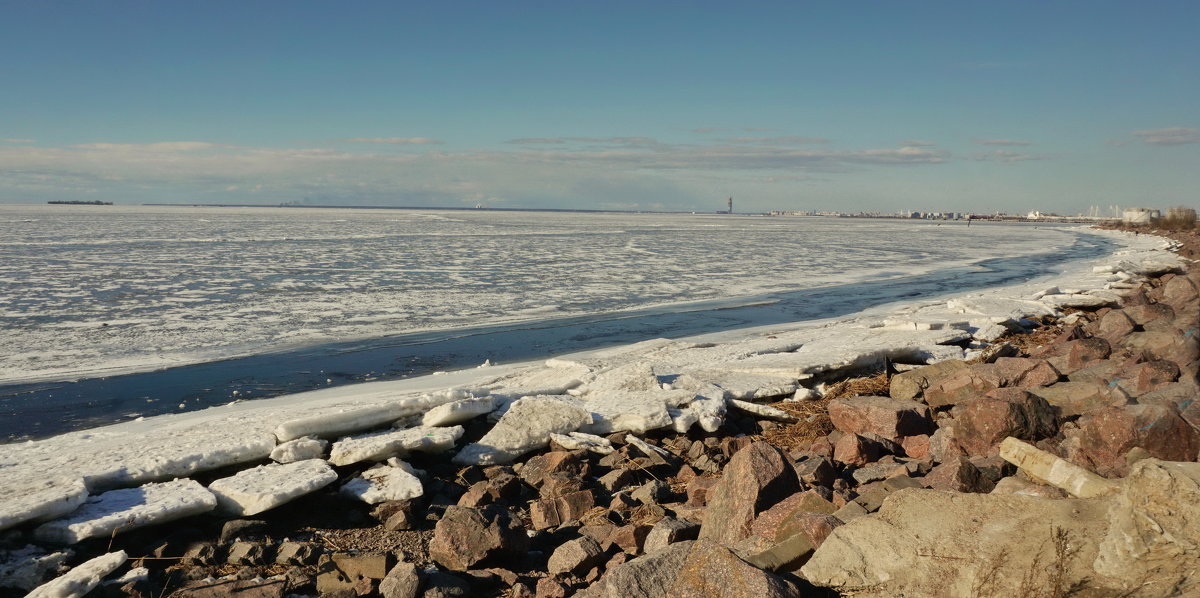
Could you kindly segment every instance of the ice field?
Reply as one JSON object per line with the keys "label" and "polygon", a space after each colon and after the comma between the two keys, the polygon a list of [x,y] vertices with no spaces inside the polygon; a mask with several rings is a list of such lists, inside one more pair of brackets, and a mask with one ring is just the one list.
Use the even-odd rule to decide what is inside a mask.
{"label": "ice field", "polygon": [[1046,227],[837,219],[694,215],[195,207],[0,206],[0,385],[41,380],[65,380],[151,370],[315,344],[433,330],[609,313],[702,301],[727,301],[801,289],[906,276],[997,258],[1052,252],[1074,242],[1076,231]]}

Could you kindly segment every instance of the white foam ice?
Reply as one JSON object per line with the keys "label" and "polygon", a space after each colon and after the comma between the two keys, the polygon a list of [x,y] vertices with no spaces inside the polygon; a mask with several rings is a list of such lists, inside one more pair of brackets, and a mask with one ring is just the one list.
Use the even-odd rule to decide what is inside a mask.
{"label": "white foam ice", "polygon": [[56,476],[52,474],[47,478],[11,476],[0,488],[0,530],[22,523],[50,519],[68,514],[80,506],[88,497],[88,490],[82,478]]}
{"label": "white foam ice", "polygon": [[238,516],[250,516],[269,510],[323,487],[337,480],[337,474],[322,459],[310,459],[286,464],[269,464],[241,471],[232,476],[216,480],[209,484],[208,489],[217,499],[218,507],[222,512]]}
{"label": "white foam ice", "polygon": [[90,498],[79,508],[67,517],[45,523],[34,530],[34,536],[41,541],[59,544],[73,544],[88,538],[106,536],[144,526],[161,523],[210,511],[216,507],[217,501],[213,494],[191,479],[181,479],[170,482],[148,484],[135,488],[112,490]]}
{"label": "white foam ice", "polygon": [[735,399],[728,399],[729,405],[738,409],[763,418],[786,422],[796,421],[796,417],[781,409],[773,407]]}
{"label": "white foam ice", "polygon": [[291,463],[304,460],[321,458],[328,446],[328,441],[312,437],[302,437],[279,444],[271,451],[270,458],[279,463]]}
{"label": "white foam ice", "polygon": [[127,554],[123,550],[99,556],[78,565],[63,575],[38,587],[28,594],[25,598],[76,598],[84,596],[99,584],[102,579],[124,564],[127,559]]}
{"label": "white foam ice", "polygon": [[423,486],[419,478],[412,473],[411,466],[407,469],[395,466],[380,464],[367,469],[361,475],[350,480],[340,489],[341,493],[358,499],[369,504],[376,504],[387,501],[409,500],[423,495]]}
{"label": "white foam ice", "polygon": [[332,446],[329,460],[333,465],[342,466],[369,460],[382,461],[394,456],[403,456],[411,452],[439,453],[451,449],[464,432],[463,426],[441,427],[418,426],[413,428],[376,432],[354,437],[347,437],[337,441]]}
{"label": "white foam ice", "polygon": [[536,396],[522,398],[512,403],[507,412],[488,433],[477,442],[468,445],[459,451],[453,459],[455,463],[484,465],[505,464],[528,452],[547,446],[551,433],[566,434],[592,422],[591,412],[581,407],[557,398]]}

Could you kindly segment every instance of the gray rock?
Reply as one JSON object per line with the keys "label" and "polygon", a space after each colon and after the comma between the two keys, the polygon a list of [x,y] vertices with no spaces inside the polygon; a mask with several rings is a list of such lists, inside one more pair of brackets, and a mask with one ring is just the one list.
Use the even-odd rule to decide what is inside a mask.
{"label": "gray rock", "polygon": [[687,540],[695,540],[699,533],[700,525],[689,521],[684,521],[671,518],[664,518],[655,524],[651,529],[644,543],[644,551],[649,552],[664,548],[671,544]]}
{"label": "gray rock", "polygon": [[670,589],[694,542],[689,541],[673,544],[664,549],[642,556],[609,568],[603,578],[597,583],[592,585],[584,595],[588,598],[666,598]]}
{"label": "gray rock", "polygon": [[413,563],[405,562],[400,562],[389,571],[380,584],[379,591],[384,598],[416,598],[419,594],[421,587],[421,571]]}
{"label": "gray rock", "polygon": [[578,576],[582,575],[592,568],[602,563],[605,556],[604,552],[598,543],[590,537],[584,536],[564,543],[554,550],[548,561],[547,570],[552,575],[570,574]]}

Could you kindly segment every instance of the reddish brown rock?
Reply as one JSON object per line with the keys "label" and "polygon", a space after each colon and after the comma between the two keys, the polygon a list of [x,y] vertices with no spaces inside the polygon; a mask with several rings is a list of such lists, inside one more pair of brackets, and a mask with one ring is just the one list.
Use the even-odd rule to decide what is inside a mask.
{"label": "reddish brown rock", "polygon": [[1123,311],[1139,326],[1148,331],[1157,330],[1163,330],[1172,327],[1176,312],[1167,304],[1143,304],[1139,305],[1126,307]]}
{"label": "reddish brown rock", "polygon": [[1038,389],[1032,389],[1031,392],[1044,399],[1051,405],[1057,409],[1060,417],[1069,417],[1083,414],[1096,409],[1101,409],[1111,406],[1115,403],[1124,404],[1125,396],[1114,396],[1109,385],[1097,382],[1062,382],[1052,386]]}
{"label": "reddish brown rock", "polygon": [[1132,351],[1140,353],[1150,360],[1167,360],[1175,363],[1183,369],[1197,361],[1200,356],[1200,343],[1197,339],[1196,329],[1192,328],[1193,332],[1189,334],[1176,329],[1157,331],[1138,332],[1130,335],[1125,345]]}
{"label": "reddish brown rock", "polygon": [[960,447],[970,456],[987,456],[998,454],[998,444],[1009,436],[1024,440],[1034,441],[1054,435],[1057,431],[1057,423],[1054,411],[1050,404],[1044,399],[1017,388],[1001,388],[993,391],[986,396],[968,400],[957,405],[952,412],[955,424],[955,437]]}
{"label": "reddish brown rock", "polygon": [[986,479],[979,470],[967,459],[959,457],[937,466],[927,475],[922,480],[927,487],[937,490],[983,493],[989,492],[994,488],[994,483]]}
{"label": "reddish brown rock", "polygon": [[536,585],[535,598],[565,598],[568,594],[567,588],[555,579],[549,577],[545,577],[538,580]]}
{"label": "reddish brown rock", "polygon": [[1195,461],[1200,450],[1200,440],[1195,429],[1182,418],[1174,408],[1163,405],[1128,405],[1093,411],[1080,419],[1078,436],[1080,464],[1108,477],[1122,477],[1129,471],[1125,456],[1133,447],[1140,447],[1156,458],[1172,461]]}
{"label": "reddish brown rock", "polygon": [[591,490],[583,490],[552,498],[542,499],[530,504],[530,515],[533,527],[539,530],[557,526],[572,520],[577,520],[595,505],[594,495]]}
{"label": "reddish brown rock", "polygon": [[798,521],[809,514],[822,515],[829,515],[836,511],[838,507],[811,489],[791,496],[763,512],[754,521],[751,527],[751,533],[773,541],[777,541],[800,531]]}
{"label": "reddish brown rock", "polygon": [[882,455],[882,450],[878,443],[874,443],[863,437],[856,434],[845,434],[834,444],[833,460],[854,467],[860,467],[876,460]]}
{"label": "reddish brown rock", "polygon": [[1137,329],[1137,323],[1123,310],[1112,310],[1099,319],[1094,325],[1095,335],[1103,338],[1113,344],[1118,344],[1127,336]]}
{"label": "reddish brown rock", "polygon": [[800,594],[797,588],[782,578],[757,568],[745,562],[727,548],[710,541],[698,540],[693,546],[666,595],[672,598],[799,598]]}
{"label": "reddish brown rock", "polygon": [[689,481],[686,488],[687,496],[687,505],[701,507],[706,506],[709,493],[714,486],[720,481],[720,478],[698,477]]}
{"label": "reddish brown rock", "polygon": [[933,462],[940,463],[946,462],[961,456],[967,456],[957,439],[955,427],[951,420],[943,420],[938,429],[929,439],[929,456]]}
{"label": "reddish brown rock", "polygon": [[1176,310],[1192,308],[1200,299],[1200,293],[1195,282],[1188,277],[1182,276],[1176,276],[1162,286],[1162,303],[1169,305]]}
{"label": "reddish brown rock", "polygon": [[582,464],[577,453],[566,451],[552,451],[531,458],[525,463],[520,473],[521,478],[527,483],[536,487],[541,485],[544,478],[553,473],[562,473],[577,476],[581,473]]}
{"label": "reddish brown rock", "polygon": [[803,483],[809,486],[818,486],[829,487],[833,482],[837,474],[830,459],[823,457],[810,457],[796,464],[797,475]]}
{"label": "reddish brown rock", "polygon": [[732,544],[750,535],[750,526],[758,514],[801,489],[795,470],[780,451],[766,442],[755,442],[735,454],[726,467],[720,482],[710,492],[704,523],[700,532],[700,538]]}
{"label": "reddish brown rock", "polygon": [[1000,387],[1000,380],[993,370],[984,366],[991,364],[985,364],[959,370],[937,384],[926,389],[924,393],[925,402],[932,407],[951,406],[968,399],[984,395],[994,389]]}
{"label": "reddish brown rock", "polygon": [[946,360],[892,376],[890,382],[889,395],[896,399],[913,399],[919,397],[929,387],[937,384],[957,371],[968,367],[965,361],[958,360]]}
{"label": "reddish brown rock", "polygon": [[547,571],[552,575],[570,574],[578,576],[584,574],[593,567],[602,564],[606,557],[602,548],[594,539],[584,536],[564,543],[556,548],[550,557],[547,566]]}
{"label": "reddish brown rock", "polygon": [[1128,394],[1135,398],[1165,387],[1177,381],[1180,375],[1179,366],[1174,362],[1163,360],[1153,360],[1124,368],[1119,385]]}
{"label": "reddish brown rock", "polygon": [[646,539],[652,529],[651,525],[630,524],[613,529],[602,544],[606,549],[611,546],[616,546],[622,551],[629,554],[641,554]]}
{"label": "reddish brown rock", "polygon": [[1034,388],[1053,384],[1059,380],[1060,372],[1044,359],[1003,357],[996,360],[991,368],[1001,387]]}
{"label": "reddish brown rock", "polygon": [[528,538],[523,527],[503,509],[493,506],[477,509],[450,505],[434,528],[434,535],[429,545],[430,557],[446,568],[460,571],[472,568],[477,564],[489,558],[505,556],[520,557],[528,547]]}
{"label": "reddish brown rock", "polygon": [[919,459],[924,459],[930,455],[930,436],[926,435],[919,435],[917,436],[905,437],[900,439],[900,443],[904,453],[910,458]]}
{"label": "reddish brown rock", "polygon": [[870,433],[895,442],[902,437],[931,433],[933,428],[928,407],[912,400],[873,396],[857,396],[832,400],[827,407],[831,421],[837,429],[850,434],[864,435]]}
{"label": "reddish brown rock", "polygon": [[1059,368],[1066,373],[1071,373],[1087,367],[1094,362],[1106,359],[1111,353],[1111,346],[1107,340],[1100,338],[1086,338],[1071,341],[1068,345],[1064,360],[1059,362],[1063,367]]}

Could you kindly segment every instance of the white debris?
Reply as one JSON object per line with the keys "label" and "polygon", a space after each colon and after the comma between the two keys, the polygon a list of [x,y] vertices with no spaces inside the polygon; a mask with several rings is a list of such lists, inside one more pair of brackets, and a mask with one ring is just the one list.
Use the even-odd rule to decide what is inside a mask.
{"label": "white debris", "polygon": [[726,401],[722,398],[723,392],[714,386],[707,390],[701,389],[693,401],[686,409],[695,413],[702,430],[712,433],[717,431],[723,423],[727,409]]}
{"label": "white debris", "polygon": [[794,394],[788,401],[809,401],[821,399],[823,395],[819,390],[800,386],[797,389]]}
{"label": "white debris", "polygon": [[134,567],[116,579],[105,581],[104,585],[122,585],[131,582],[145,580],[149,578],[150,570],[146,567]]}
{"label": "white debris", "polygon": [[210,511],[216,507],[217,501],[214,495],[195,481],[188,479],[182,479],[169,482],[148,484],[135,488],[113,490],[90,498],[68,517],[48,522],[35,529],[34,535],[38,540],[62,544],[73,544],[88,538],[105,536],[143,526],[157,524]]}
{"label": "white debris", "polygon": [[669,453],[663,449],[650,444],[638,437],[631,434],[626,434],[625,441],[635,447],[648,457],[663,456],[669,456]]}
{"label": "white debris", "polygon": [[219,509],[225,513],[240,516],[256,515],[323,487],[337,480],[337,474],[322,459],[310,459],[287,464],[269,464],[242,471],[230,477],[219,479],[211,483],[208,488],[217,498]]}
{"label": "white debris", "polygon": [[328,441],[311,437],[304,437],[278,444],[271,453],[270,458],[279,463],[289,463],[311,459],[317,459],[323,456],[328,446]]}
{"label": "white debris", "polygon": [[72,512],[84,502],[88,495],[88,490],[82,478],[74,477],[50,477],[43,479],[32,479],[26,478],[6,479],[0,489],[0,530],[25,522],[52,519]]}
{"label": "white debris", "polygon": [[453,425],[464,422],[479,416],[489,413],[496,408],[496,399],[490,396],[484,397],[463,399],[437,406],[424,414],[422,421],[423,425],[432,427]]}
{"label": "white debris", "polygon": [[342,494],[359,499],[369,504],[376,504],[387,501],[405,500],[419,497],[424,493],[421,481],[412,473],[403,468],[386,465],[376,465],[346,483],[340,490]]}
{"label": "white debris", "polygon": [[1099,296],[1094,294],[1073,293],[1069,294],[1054,295],[1043,297],[1041,301],[1058,308],[1097,308],[1114,304],[1115,300],[1110,297]]}
{"label": "white debris", "polygon": [[451,449],[464,432],[463,426],[443,427],[430,427],[421,426],[400,430],[390,430],[354,437],[346,437],[334,443],[329,460],[333,465],[342,466],[368,460],[381,461],[393,456],[403,456],[412,451],[432,453],[442,452]]}
{"label": "white debris", "polygon": [[508,411],[494,427],[480,440],[463,448],[454,458],[455,463],[487,465],[507,463],[528,452],[548,445],[550,433],[569,433],[593,421],[590,411],[552,397],[526,397],[514,402]]}
{"label": "white debris", "polygon": [[62,576],[34,589],[25,598],[73,598],[82,597],[93,589],[103,578],[122,565],[128,559],[125,551],[118,551],[96,557],[77,566]]}
{"label": "white debris", "polygon": [[671,427],[677,434],[684,434],[694,425],[699,422],[699,416],[695,411],[686,408],[682,409],[672,408],[667,409],[672,421]]}
{"label": "white debris", "polygon": [[603,455],[610,454],[615,451],[608,439],[603,437],[581,432],[572,432],[568,434],[551,433],[549,438],[562,447],[568,450],[587,450],[591,452]]}
{"label": "white debris", "polygon": [[48,553],[42,548],[32,545],[27,545],[23,548],[11,550],[0,550],[0,587],[15,588],[28,591],[40,585],[47,574],[58,569],[70,555],[70,551],[64,551]]}
{"label": "white debris", "polygon": [[763,418],[786,422],[796,421],[797,418],[787,412],[777,408],[748,402],[735,399],[729,399],[728,402],[731,406]]}

